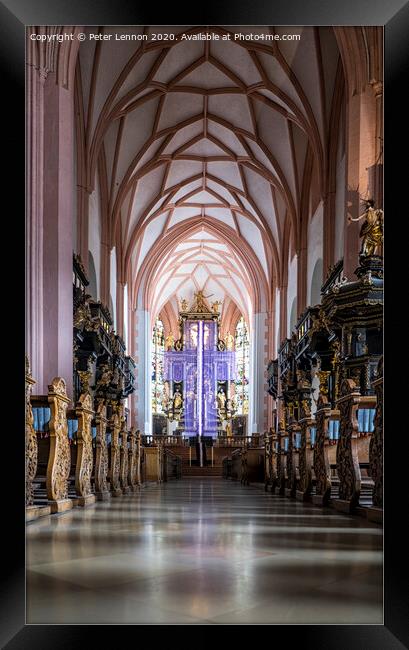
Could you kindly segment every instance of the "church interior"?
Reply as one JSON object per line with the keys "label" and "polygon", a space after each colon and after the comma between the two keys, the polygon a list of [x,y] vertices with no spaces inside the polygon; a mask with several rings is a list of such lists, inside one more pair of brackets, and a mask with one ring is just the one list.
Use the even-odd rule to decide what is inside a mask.
{"label": "church interior", "polygon": [[383,32],[381,27],[169,27],[27,27],[26,408],[26,615],[28,623],[243,624],[383,623]]}

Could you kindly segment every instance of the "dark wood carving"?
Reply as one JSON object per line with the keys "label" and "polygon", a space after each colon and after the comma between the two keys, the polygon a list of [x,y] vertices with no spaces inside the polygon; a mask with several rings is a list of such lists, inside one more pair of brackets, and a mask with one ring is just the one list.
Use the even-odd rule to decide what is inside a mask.
{"label": "dark wood carving", "polygon": [[374,430],[371,437],[369,449],[369,464],[370,474],[374,482],[373,495],[373,505],[379,507],[383,507],[383,356],[378,362],[377,374],[377,378],[372,384],[375,390],[377,401],[374,424]]}
{"label": "dark wood carving", "polygon": [[323,497],[323,504],[327,504],[330,498],[331,492],[331,472],[328,454],[329,440],[329,429],[328,425],[331,412],[331,406],[326,395],[320,393],[317,405],[317,410],[315,415],[316,425],[316,436],[314,449],[313,462],[314,471],[316,479],[316,494]]}
{"label": "dark wood carving", "polygon": [[339,486],[339,500],[348,501],[351,509],[358,506],[361,487],[361,476],[358,457],[358,449],[357,445],[358,435],[358,426],[357,413],[359,402],[360,392],[354,380],[350,379],[344,379],[341,384],[340,397],[338,401],[338,407],[340,411],[340,436],[338,441],[336,458],[337,462],[337,470],[340,483]]}

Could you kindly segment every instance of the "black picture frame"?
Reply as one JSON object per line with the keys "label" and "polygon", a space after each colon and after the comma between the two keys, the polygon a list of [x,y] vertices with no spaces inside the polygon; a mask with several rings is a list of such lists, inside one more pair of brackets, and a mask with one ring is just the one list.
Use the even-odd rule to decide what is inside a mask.
{"label": "black picture frame", "polygon": [[[3,102],[6,112],[3,128],[2,147],[7,175],[3,182],[3,199],[10,199],[9,209],[3,207],[3,315],[7,328],[3,344],[3,375],[7,381],[3,395],[2,528],[3,539],[0,610],[0,646],[10,648],[81,648],[96,643],[100,633],[105,647],[113,641],[117,647],[127,626],[25,625],[25,514],[24,491],[24,318],[22,294],[25,280],[24,257],[25,110],[25,26],[47,24],[93,25],[138,24],[346,25],[383,25],[385,29],[385,262],[386,295],[385,300],[385,516],[384,588],[385,625],[343,626],[275,626],[271,644],[283,633],[286,645],[294,645],[299,638],[304,647],[335,649],[396,650],[409,646],[408,584],[404,578],[407,561],[407,454],[404,448],[407,438],[407,417],[405,411],[408,391],[406,350],[407,346],[407,327],[403,321],[400,306],[407,301],[407,239],[402,234],[408,215],[404,193],[408,183],[406,159],[400,161],[399,151],[408,151],[403,141],[408,122],[406,93],[409,63],[407,47],[409,28],[409,4],[403,0],[332,0],[276,0],[272,2],[237,0],[229,5],[218,3],[195,6],[196,16],[182,5],[169,4],[155,15],[151,6],[125,0],[36,0],[11,0],[0,4],[0,59],[2,64]],[[6,347],[11,353],[10,361],[5,360]],[[137,635],[132,643],[142,643]],[[13,254],[7,263],[6,252]]]}

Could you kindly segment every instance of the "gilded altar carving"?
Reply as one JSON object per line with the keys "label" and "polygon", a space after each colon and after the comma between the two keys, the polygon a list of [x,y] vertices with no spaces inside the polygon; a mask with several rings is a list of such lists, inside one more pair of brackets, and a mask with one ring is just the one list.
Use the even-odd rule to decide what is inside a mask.
{"label": "gilded altar carving", "polygon": [[80,395],[75,411],[78,419],[77,444],[77,457],[75,477],[75,488],[78,496],[85,497],[92,493],[91,480],[93,465],[92,433],[91,429],[92,419],[94,414],[92,396],[88,391]]}
{"label": "gilded altar carving", "polygon": [[107,474],[108,476],[108,454],[106,437],[107,419],[107,409],[104,399],[97,400],[97,405],[95,418],[96,428],[96,451],[95,474],[95,489],[98,494],[108,493]]}
{"label": "gilded altar carving", "polygon": [[64,379],[60,377],[56,377],[48,387],[49,391],[48,398],[51,414],[49,426],[50,440],[50,448],[47,469],[46,481],[47,495],[48,499],[54,501],[68,499],[68,481],[71,461],[68,434],[67,414],[67,409],[70,402],[66,392],[66,384]]}
{"label": "gilded altar carving", "polygon": [[28,358],[26,357],[25,391],[26,391],[26,475],[26,489],[25,500],[26,506],[33,505],[34,501],[33,482],[37,472],[38,454],[38,449],[37,436],[33,426],[34,421],[32,408],[30,399],[33,385],[36,383],[31,374]]}
{"label": "gilded altar carving", "polygon": [[128,480],[128,433],[126,427],[126,421],[125,417],[121,417],[121,428],[120,435],[121,439],[120,456],[120,485],[124,492],[129,491]]}
{"label": "gilded altar carving", "polygon": [[119,442],[120,426],[120,415],[116,409],[110,421],[111,432],[110,469],[109,475],[111,491],[115,494],[120,494],[122,493],[120,485],[120,446]]}
{"label": "gilded altar carving", "polygon": [[377,400],[374,423],[374,430],[371,437],[369,448],[369,462],[370,474],[374,482],[373,493],[373,505],[379,507],[383,507],[383,357],[381,357],[378,363],[377,372],[377,377],[372,384],[375,390]]}
{"label": "gilded altar carving", "polygon": [[340,435],[337,446],[337,451],[336,455],[338,476],[340,482],[339,487],[339,499],[349,501],[351,509],[358,505],[361,486],[361,477],[359,465],[357,441],[359,435],[358,430],[357,410],[358,410],[360,392],[355,382],[351,379],[344,379],[341,385],[340,396],[338,403],[338,407],[340,411]]}
{"label": "gilded altar carving", "polygon": [[313,458],[313,466],[316,479],[316,494],[323,497],[323,504],[328,503],[331,493],[331,478],[330,465],[328,456],[329,436],[329,432],[328,425],[331,409],[327,394],[320,393],[317,405],[317,410],[315,415],[316,423],[316,435]]}

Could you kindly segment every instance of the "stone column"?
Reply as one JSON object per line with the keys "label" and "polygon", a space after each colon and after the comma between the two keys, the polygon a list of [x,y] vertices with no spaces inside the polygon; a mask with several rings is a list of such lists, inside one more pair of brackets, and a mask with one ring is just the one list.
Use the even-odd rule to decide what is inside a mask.
{"label": "stone column", "polygon": [[[376,152],[376,103],[373,91],[369,83],[363,91],[347,98],[347,122],[346,173],[347,177],[346,182],[347,189],[346,194],[346,217],[349,215],[355,219],[361,212],[360,197],[365,198],[368,192],[373,191],[374,187],[368,170],[374,167]],[[345,223],[344,248],[344,265],[343,274],[350,281],[355,280],[354,270],[358,267],[360,244],[359,233],[362,222],[349,222],[346,218]]]}
{"label": "stone column", "polygon": [[72,397],[72,349],[73,315],[73,287],[72,278],[74,169],[73,164],[74,144],[73,92],[57,84],[56,73],[49,73],[44,85],[44,163],[43,196],[43,336],[44,345],[43,374],[45,379],[55,376],[65,377],[68,397]]}

